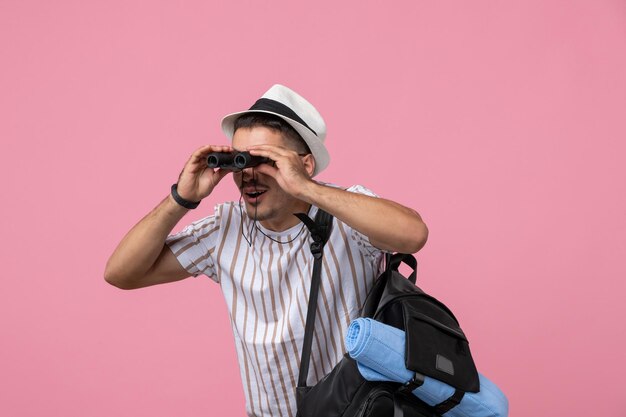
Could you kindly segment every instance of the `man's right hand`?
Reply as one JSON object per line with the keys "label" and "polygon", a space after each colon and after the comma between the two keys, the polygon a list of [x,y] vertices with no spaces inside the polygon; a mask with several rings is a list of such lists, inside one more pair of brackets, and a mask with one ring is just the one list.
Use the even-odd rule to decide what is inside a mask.
{"label": "man's right hand", "polygon": [[223,146],[207,145],[197,149],[188,160],[179,176],[177,190],[179,195],[186,200],[191,201],[200,201],[209,195],[221,180],[231,171],[217,168],[217,169],[209,168],[207,164],[207,156],[213,152],[232,152],[233,148],[229,146]]}
{"label": "man's right hand", "polygon": [[[105,280],[111,284],[124,289],[131,289],[181,280],[189,276],[188,272],[183,268],[165,242],[168,235],[187,211],[175,202],[170,194],[165,199],[128,232],[109,259],[105,268]],[[178,179],[177,191],[182,198],[191,201],[199,201],[208,196],[225,175],[231,171],[209,168],[206,159],[210,152],[232,152],[232,147],[207,145],[196,150],[185,165]]]}

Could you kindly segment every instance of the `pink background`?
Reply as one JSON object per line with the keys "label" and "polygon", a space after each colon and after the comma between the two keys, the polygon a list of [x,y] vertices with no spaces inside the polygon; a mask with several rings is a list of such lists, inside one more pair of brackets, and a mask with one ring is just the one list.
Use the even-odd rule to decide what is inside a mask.
{"label": "pink background", "polygon": [[[125,293],[108,285],[102,277],[106,260],[124,233],[166,195],[191,151],[205,143],[225,143],[217,122],[224,114],[246,108],[275,81],[289,85],[311,100],[326,117],[332,163],[319,179],[346,185],[362,183],[384,196],[419,210],[431,230],[429,243],[419,254],[421,286],[451,305],[468,335],[479,370],[498,384],[510,398],[511,416],[626,416],[624,296],[626,272],[626,167],[626,2],[617,0],[499,1],[312,1],[45,1],[3,0],[0,4],[0,172],[3,178],[0,316],[0,416],[243,416],[244,402],[228,317],[218,286],[205,278]],[[184,224],[210,213],[214,203],[237,195],[228,179],[212,198],[185,219]]]}

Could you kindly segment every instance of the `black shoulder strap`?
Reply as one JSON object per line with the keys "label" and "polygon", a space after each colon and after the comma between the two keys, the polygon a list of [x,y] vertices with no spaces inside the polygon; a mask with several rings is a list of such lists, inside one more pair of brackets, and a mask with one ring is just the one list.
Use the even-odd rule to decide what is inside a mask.
{"label": "black shoulder strap", "polygon": [[305,213],[297,213],[295,214],[307,227],[310,231],[313,241],[310,247],[314,259],[307,314],[298,381],[298,387],[306,387],[306,383],[310,361],[314,325],[316,316],[317,300],[320,286],[322,262],[324,245],[328,241],[332,227],[333,216],[319,208],[314,223]]}

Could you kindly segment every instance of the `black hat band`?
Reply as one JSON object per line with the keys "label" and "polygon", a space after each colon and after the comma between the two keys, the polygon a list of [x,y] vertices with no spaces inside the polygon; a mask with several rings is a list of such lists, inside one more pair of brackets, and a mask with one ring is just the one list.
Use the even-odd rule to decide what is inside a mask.
{"label": "black hat band", "polygon": [[310,127],[290,108],[282,103],[275,100],[265,98],[261,98],[255,102],[249,110],[252,111],[269,111],[283,116],[293,120],[301,124],[306,127],[317,136],[317,133]]}

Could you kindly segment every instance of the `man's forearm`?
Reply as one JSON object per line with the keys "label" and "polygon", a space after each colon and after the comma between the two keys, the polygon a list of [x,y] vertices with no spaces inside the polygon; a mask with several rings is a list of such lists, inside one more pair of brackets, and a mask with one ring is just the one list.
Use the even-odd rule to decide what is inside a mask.
{"label": "man's forearm", "polygon": [[174,201],[170,194],[156,207],[129,231],[119,244],[109,259],[105,269],[105,279],[115,285],[121,285],[134,279],[144,276],[155,263],[164,246],[165,240],[175,226],[188,211]]}
{"label": "man's forearm", "polygon": [[427,240],[428,230],[418,213],[411,209],[389,200],[346,191],[338,188],[327,186],[311,181],[302,191],[298,198],[323,209],[353,228],[367,236],[372,244],[380,249],[405,253],[413,253],[421,249]]}

